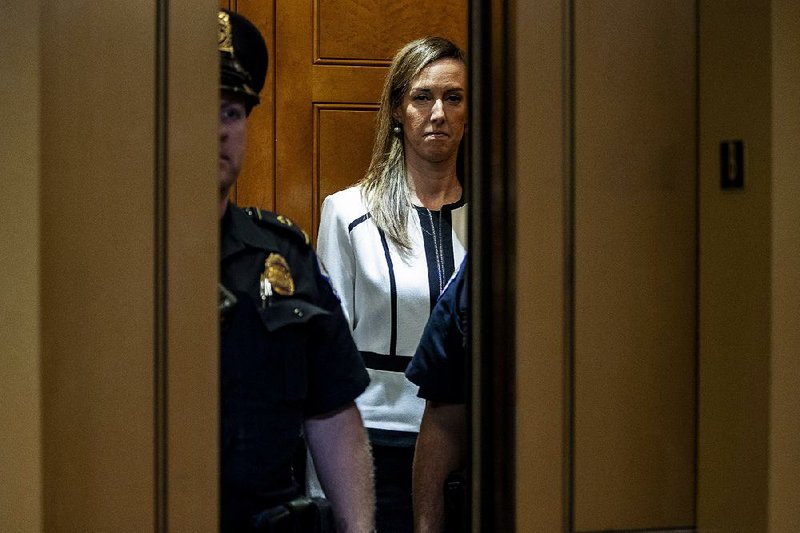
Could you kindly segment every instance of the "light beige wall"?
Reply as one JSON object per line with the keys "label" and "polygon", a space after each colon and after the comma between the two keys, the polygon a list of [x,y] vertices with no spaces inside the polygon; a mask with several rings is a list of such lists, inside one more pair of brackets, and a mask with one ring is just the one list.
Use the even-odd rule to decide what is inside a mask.
{"label": "light beige wall", "polygon": [[[797,384],[800,371],[797,323],[798,307],[798,197],[799,79],[798,9],[790,0],[718,2],[699,1],[699,157],[698,374],[697,528],[704,532],[797,531],[800,525],[796,486],[800,453]],[[515,3],[515,95],[517,195],[519,254],[518,402],[517,515],[518,531],[558,531],[568,528],[570,519],[562,514],[569,501],[569,436],[564,433],[562,413],[569,405],[564,390],[563,332],[564,232],[562,179],[566,168],[563,150],[569,147],[569,127],[560,100],[569,40],[559,35],[563,2]],[[722,192],[719,187],[719,141],[740,138],[746,140],[746,183],[744,191]]]}
{"label": "light beige wall", "polygon": [[771,115],[772,155],[772,235],[771,280],[772,284],[770,390],[769,529],[771,533],[787,533],[800,531],[800,495],[797,482],[800,477],[800,397],[797,390],[800,377],[800,330],[797,325],[800,312],[800,196],[800,10],[794,0],[773,0],[772,5],[772,111]]}
{"label": "light beige wall", "polygon": [[566,498],[564,431],[564,344],[563,331],[564,281],[564,190],[565,156],[562,145],[569,124],[562,108],[564,81],[562,49],[562,28],[563,6],[560,0],[543,0],[535,2],[517,2],[513,14],[516,27],[515,55],[516,97],[513,109],[516,118],[514,170],[516,174],[517,256],[517,372],[516,496],[517,500],[516,519],[517,531],[551,533],[565,527]]}
{"label": "light beige wall", "polygon": [[0,172],[4,194],[0,196],[0,290],[0,391],[0,489],[0,530],[27,533],[41,531],[41,428],[39,288],[40,281],[39,240],[39,152],[40,119],[39,100],[39,13],[35,3],[3,1],[0,19],[0,48],[5,51],[0,57],[0,114],[3,132],[0,136]]}
{"label": "light beige wall", "polygon": [[[74,5],[42,0],[41,213],[41,309],[44,527],[46,531],[151,531],[164,524],[177,531],[217,531],[217,387],[218,347],[216,305],[218,213],[215,182],[218,102],[215,1],[203,6],[175,3],[161,13],[168,22],[168,58],[164,72],[159,72],[158,31],[157,2],[98,3]],[[157,191],[165,204],[163,233],[157,238]],[[158,428],[167,425],[164,446],[159,449]],[[159,485],[166,488],[157,500]]]}
{"label": "light beige wall", "polygon": [[575,285],[574,526],[577,531],[618,530],[691,526],[694,519],[696,276],[696,30],[693,0],[576,0],[575,5]]}
{"label": "light beige wall", "polygon": [[[518,235],[517,422],[517,522],[519,532],[692,525],[694,491],[695,239],[695,14],[692,2],[575,2],[575,41],[562,32],[567,5],[557,1],[515,4],[516,163]],[[569,199],[570,159],[575,156],[576,292],[569,286]],[[570,342],[570,323],[563,306],[575,294],[575,376],[564,356]],[[575,123],[569,107],[569,47],[575,44]],[[575,391],[575,426],[569,427],[570,389]],[[570,132],[575,131],[575,154],[571,154]]]}
{"label": "light beige wall", "polygon": [[[723,3],[709,0],[700,1],[700,196],[699,347],[698,526],[701,531],[740,532],[767,531],[770,349],[772,222],[772,136],[771,115],[770,2],[766,0],[746,0]],[[729,139],[743,139],[746,147],[745,186],[741,191],[721,191],[719,183],[719,142]]]}
{"label": "light beige wall", "polygon": [[218,158],[218,85],[219,59],[216,47],[218,31],[215,0],[169,3],[169,34],[170,44],[169,79],[167,224],[168,228],[167,267],[167,418],[168,438],[167,475],[168,531],[216,532],[218,520],[218,374],[219,358],[218,317],[216,311],[218,270],[218,190],[216,186]]}
{"label": "light beige wall", "polygon": [[80,10],[70,3],[42,0],[42,288],[43,407],[45,530],[50,531],[147,531],[153,527],[154,439],[153,405],[154,301],[154,195],[155,9],[153,3],[83,3]]}

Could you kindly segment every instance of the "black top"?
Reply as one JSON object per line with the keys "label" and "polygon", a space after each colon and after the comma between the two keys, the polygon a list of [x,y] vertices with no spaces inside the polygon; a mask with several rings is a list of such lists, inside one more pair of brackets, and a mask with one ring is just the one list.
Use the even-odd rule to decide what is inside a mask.
{"label": "black top", "polygon": [[415,354],[405,373],[408,379],[419,386],[418,396],[424,399],[444,403],[465,403],[466,393],[465,371],[468,307],[466,261],[465,257],[458,271],[445,288],[431,313]]}
{"label": "black top", "polygon": [[[220,259],[221,284],[237,298],[234,306],[221,320],[220,414],[221,462],[221,531],[246,531],[251,515],[295,496],[298,489],[292,471],[292,458],[300,439],[302,424],[306,418],[340,409],[355,399],[367,386],[369,379],[342,312],[339,302],[326,278],[321,274],[317,258],[304,233],[284,217],[255,209],[243,210],[230,204],[221,222]],[[266,281],[266,292],[260,287],[263,277]]]}

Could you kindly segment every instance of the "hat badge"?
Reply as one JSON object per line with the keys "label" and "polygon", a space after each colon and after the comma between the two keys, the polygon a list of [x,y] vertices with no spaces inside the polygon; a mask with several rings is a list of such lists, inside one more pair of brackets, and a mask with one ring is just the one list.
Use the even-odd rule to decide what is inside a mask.
{"label": "hat badge", "polygon": [[234,53],[231,27],[229,14],[220,10],[218,13],[219,32],[218,41],[218,50],[221,52],[226,52],[230,54]]}

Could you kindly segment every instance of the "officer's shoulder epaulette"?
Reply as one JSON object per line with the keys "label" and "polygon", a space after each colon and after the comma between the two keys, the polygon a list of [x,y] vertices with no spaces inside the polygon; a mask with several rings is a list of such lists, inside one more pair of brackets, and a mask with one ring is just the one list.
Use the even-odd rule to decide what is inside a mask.
{"label": "officer's shoulder epaulette", "polygon": [[248,207],[243,210],[257,225],[279,230],[300,240],[307,245],[310,245],[310,239],[307,233],[290,219],[288,217],[255,207]]}

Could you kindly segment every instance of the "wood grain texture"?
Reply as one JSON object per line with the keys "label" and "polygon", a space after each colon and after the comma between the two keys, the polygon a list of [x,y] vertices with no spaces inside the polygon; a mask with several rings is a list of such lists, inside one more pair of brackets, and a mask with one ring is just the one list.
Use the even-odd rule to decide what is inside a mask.
{"label": "wood grain texture", "polygon": [[397,50],[410,40],[429,35],[439,35],[449,38],[465,50],[466,44],[466,1],[422,3],[408,0],[380,0],[368,2],[361,0],[314,0],[315,30],[315,61],[320,62],[365,64],[383,63],[388,65]]}
{"label": "wood grain texture", "polygon": [[265,39],[269,56],[269,63],[264,87],[260,94],[261,102],[252,112],[248,120],[248,145],[243,168],[232,193],[235,203],[244,206],[254,206],[271,210],[275,209],[275,90],[275,81],[277,65],[275,50],[275,35],[274,0],[231,0],[235,10],[250,20],[259,30]]}
{"label": "wood grain texture", "polygon": [[319,207],[326,196],[351,186],[363,177],[368,167],[374,135],[375,121],[377,106],[369,106],[330,104],[315,105],[315,159],[314,174],[317,178],[313,202],[315,207],[312,217],[313,236],[315,240],[319,222]]}

